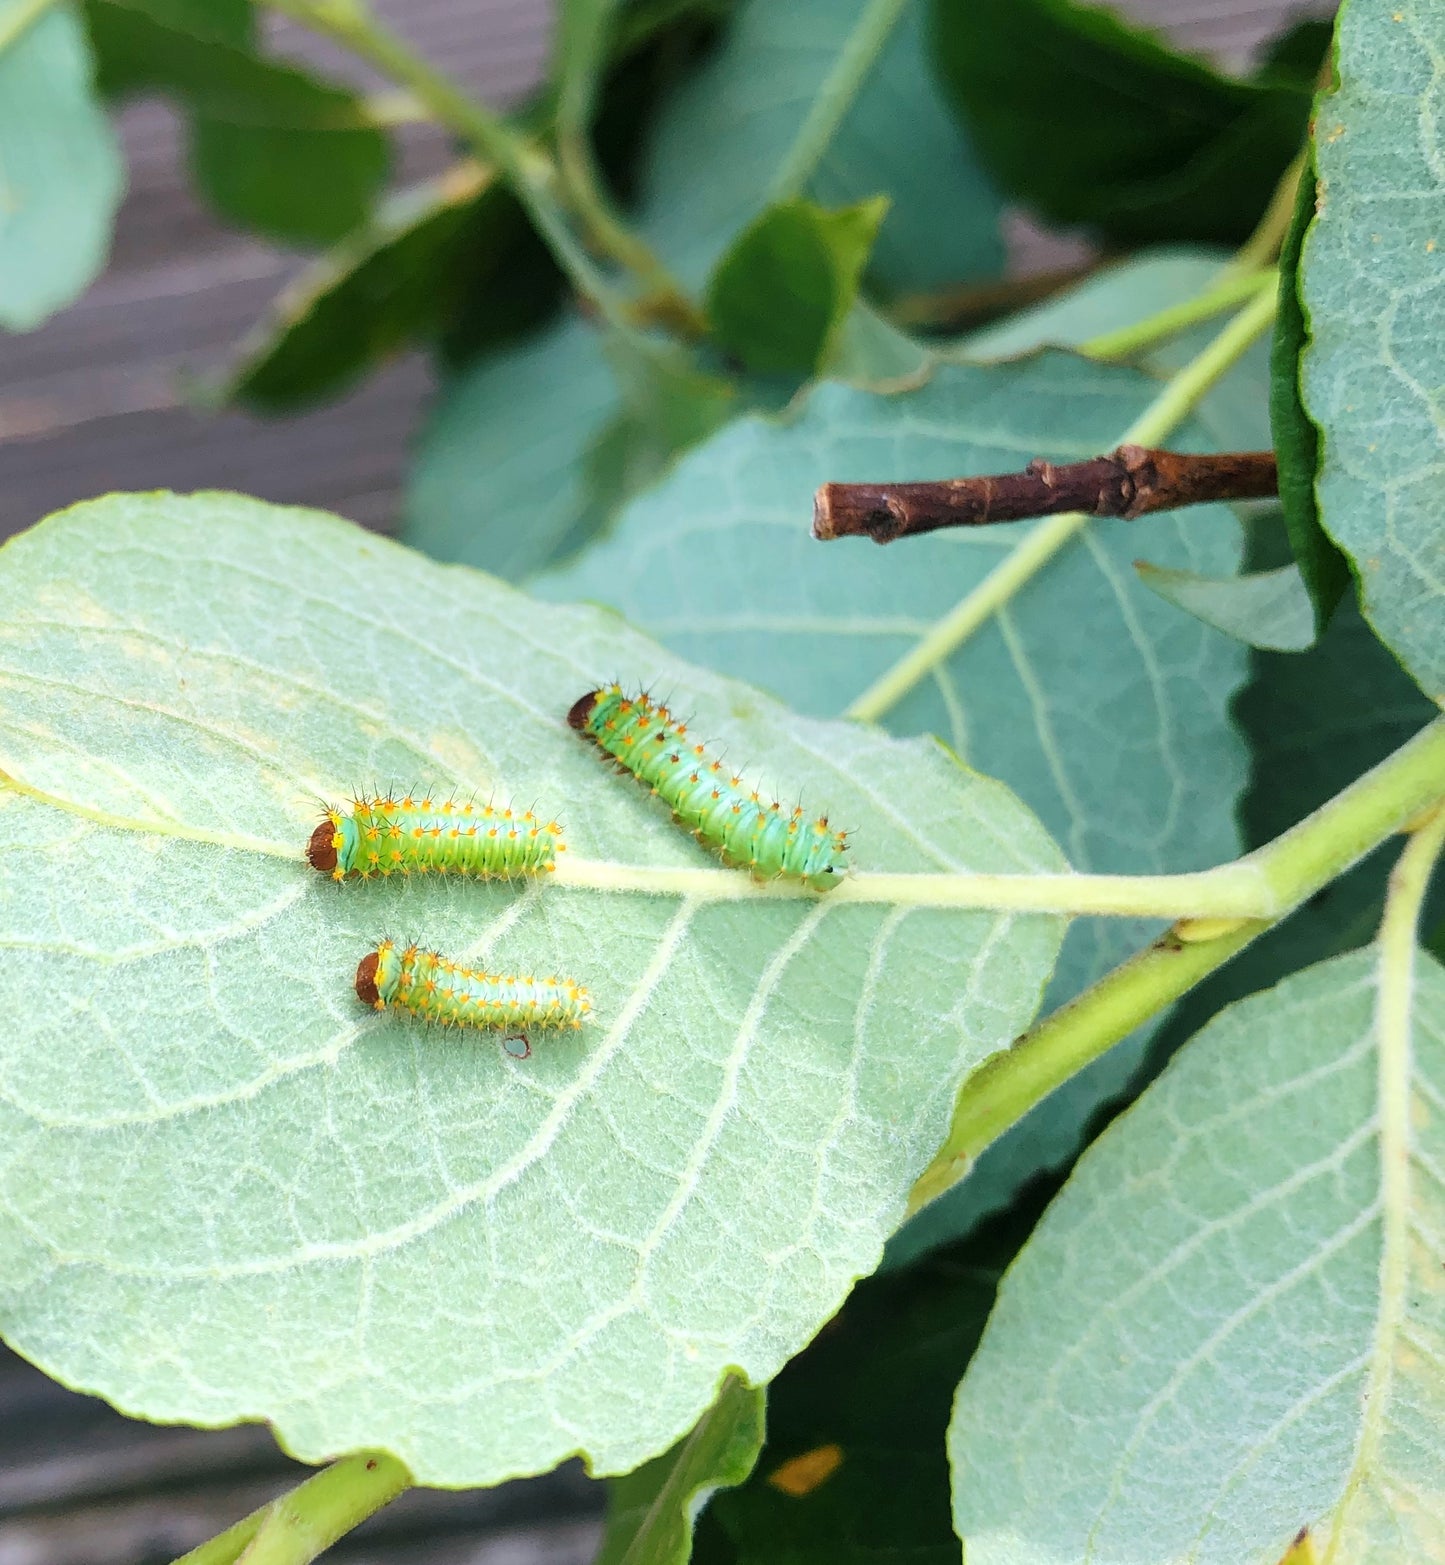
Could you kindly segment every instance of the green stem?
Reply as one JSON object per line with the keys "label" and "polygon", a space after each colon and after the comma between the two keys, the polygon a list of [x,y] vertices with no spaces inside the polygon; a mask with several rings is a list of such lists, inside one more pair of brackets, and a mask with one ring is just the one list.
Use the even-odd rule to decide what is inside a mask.
{"label": "green stem", "polygon": [[[1275,913],[1273,893],[1253,865],[1229,864],[1202,872],[1176,875],[1144,876],[1070,874],[906,873],[854,872],[826,895],[830,907],[856,903],[896,906],[1034,911],[1096,916],[1221,918],[1231,920]],[[611,893],[636,893],[682,897],[703,901],[813,899],[818,894],[795,882],[775,881],[759,884],[733,869],[704,867],[667,869],[585,860],[570,853],[558,865],[551,884]]]}
{"label": "green stem", "polygon": [[637,309],[698,339],[707,333],[707,320],[648,244],[622,220],[612,203],[594,153],[591,131],[596,86],[605,68],[609,36],[617,13],[616,0],[598,5],[562,6],[558,24],[564,31],[558,53],[562,62],[555,121],[555,143],[561,179],[571,203],[597,247],[637,277],[645,293]]}
{"label": "green stem", "polygon": [[483,159],[494,164],[511,187],[575,286],[609,321],[628,324],[627,304],[578,240],[558,199],[559,176],[554,160],[416,55],[357,0],[265,0],[272,8],[340,42],[398,84],[410,90],[434,118],[464,138]]}
{"label": "green stem", "polygon": [[[925,1205],[963,1178],[986,1147],[1062,1083],[1203,979],[1276,921],[1275,917],[1225,924],[1179,925],[1024,1034],[1012,1047],[990,1058],[963,1083],[952,1123],[940,1153],[916,1183],[910,1199],[910,1211]],[[1255,867],[1278,897],[1285,915],[1371,849],[1445,799],[1445,718],[1441,718],[1286,834],[1239,862]]]}
{"label": "green stem", "polygon": [[411,1485],[411,1476],[401,1462],[383,1453],[359,1453],[340,1460],[179,1559],[174,1565],[304,1565]]}
{"label": "green stem", "polygon": [[1078,351],[1086,356],[1108,360],[1122,359],[1135,355],[1195,325],[1212,318],[1249,300],[1266,285],[1274,283],[1276,272],[1272,267],[1244,272],[1226,271],[1207,289],[1195,297],[1111,332],[1104,333],[1079,344]]}
{"label": "green stem", "polygon": [[1291,222],[1297,199],[1299,182],[1308,161],[1309,149],[1307,143],[1296,156],[1279,181],[1264,214],[1255,230],[1229,262],[1225,275],[1238,274],[1247,275],[1276,262]]}
{"label": "green stem", "polygon": [[0,21],[0,54],[15,44],[18,40],[42,15],[57,4],[59,0],[21,0],[20,4],[11,9]]}
{"label": "green stem", "polygon": [[[1008,556],[946,615],[907,654],[885,672],[846,709],[844,716],[875,722],[939,666],[1012,597],[1091,520],[1087,513],[1071,512],[1054,517],[1032,528]],[[1254,296],[1192,362],[1181,369],[1120,439],[1120,444],[1156,445],[1166,438],[1272,322],[1276,303],[1272,272],[1256,279]]]}
{"label": "green stem", "polygon": [[811,104],[809,112],[771,182],[770,199],[775,202],[798,196],[816,169],[909,0],[869,0]]}

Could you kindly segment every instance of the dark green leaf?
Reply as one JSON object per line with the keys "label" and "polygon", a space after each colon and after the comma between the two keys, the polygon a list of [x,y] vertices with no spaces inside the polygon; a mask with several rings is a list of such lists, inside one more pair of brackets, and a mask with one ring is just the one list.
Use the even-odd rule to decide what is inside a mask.
{"label": "dark green leaf", "polygon": [[718,342],[756,373],[812,373],[824,359],[857,294],[860,278],[887,207],[886,199],[877,198],[831,212],[801,198],[770,207],[741,234],[715,269],[708,291],[707,307]]}
{"label": "dark green leaf", "polygon": [[464,332],[472,349],[507,338],[535,321],[557,295],[557,274],[512,194],[475,165],[466,162],[438,180],[390,198],[371,223],[309,269],[279,297],[270,316],[259,324],[221,395],[267,411],[289,408],[340,390],[404,344],[447,336],[454,343]]}
{"label": "dark green leaf", "polygon": [[696,1516],[716,1489],[740,1484],[754,1468],[764,1436],[765,1392],[748,1387],[738,1376],[728,1376],[717,1399],[694,1428],[669,1451],[611,1483],[606,1528],[594,1565],[687,1565]]}
{"label": "dark green leaf", "polygon": [[[326,128],[282,123],[284,110],[276,123],[264,124],[197,114],[192,127],[192,166],[199,184],[224,216],[277,238],[304,244],[325,244],[344,236],[365,220],[388,172],[389,152],[385,135],[374,127],[359,124]],[[323,109],[322,93],[339,109],[341,96],[319,86],[315,108]]]}
{"label": "dark green leaf", "polygon": [[736,1565],[887,1565],[905,1558],[913,1565],[958,1565],[958,1542],[952,1530],[945,1440],[953,1393],[983,1330],[1005,1257],[997,1244],[973,1241],[897,1274],[862,1281],[840,1312],[769,1387],[767,1443],[748,1482],[711,1502],[707,1529]]}
{"label": "dark green leaf", "polygon": [[1260,57],[1257,80],[1281,79],[1292,82],[1304,90],[1313,92],[1333,36],[1333,21],[1325,17],[1304,17],[1286,28],[1269,41]]}
{"label": "dark green leaf", "polygon": [[107,89],[115,93],[160,92],[186,105],[192,116],[191,158],[198,183],[224,216],[278,238],[305,243],[330,243],[364,221],[388,168],[387,137],[370,121],[358,95],[238,47],[238,16],[227,6],[224,26],[196,7],[173,0],[87,0],[87,16]]}
{"label": "dark green leaf", "polygon": [[103,266],[109,249],[112,219],[124,189],[124,172],[113,131],[92,89],[92,62],[81,25],[69,4],[35,16],[26,0],[0,0],[0,326],[13,330],[29,329],[83,292]]}
{"label": "dark green leaf", "polygon": [[1312,159],[1301,173],[1295,211],[1281,252],[1279,306],[1272,340],[1269,405],[1272,434],[1278,462],[1280,500],[1294,555],[1312,602],[1317,631],[1323,630],[1350,581],[1348,562],[1320,525],[1315,494],[1319,455],[1318,431],[1300,403],[1300,357],[1309,339],[1298,291],[1298,267],[1304,234],[1315,213],[1316,177]]}
{"label": "dark green leaf", "polygon": [[1313,608],[1298,569],[1294,564],[1266,572],[1221,578],[1151,565],[1146,561],[1137,561],[1134,568],[1144,584],[1167,600],[1211,626],[1250,646],[1288,652],[1303,651],[1315,640]]}
{"label": "dark green leaf", "polygon": [[933,0],[937,54],[947,84],[988,166],[1010,191],[1057,222],[1086,223],[1121,241],[1135,243],[1162,239],[1240,241],[1249,233],[1304,136],[1310,95],[1298,81],[1277,72],[1267,81],[1243,82],[1222,77],[1201,61],[1174,52],[1153,34],[1124,23],[1108,10],[1067,0]]}
{"label": "dark green leaf", "polygon": [[[156,28],[199,40],[218,43],[249,52],[254,42],[255,21],[251,0],[93,0],[84,0],[84,9],[97,53],[97,86],[103,94],[115,97],[165,84],[165,67],[153,67],[146,44],[157,42]],[[166,53],[162,42],[159,53]]]}

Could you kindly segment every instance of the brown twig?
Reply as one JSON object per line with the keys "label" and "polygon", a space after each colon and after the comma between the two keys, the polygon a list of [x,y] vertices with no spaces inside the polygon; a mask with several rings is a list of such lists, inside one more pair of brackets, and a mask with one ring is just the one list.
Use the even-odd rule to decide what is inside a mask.
{"label": "brown twig", "polygon": [[995,524],[1072,511],[1125,518],[1201,503],[1270,497],[1278,492],[1276,460],[1272,451],[1195,455],[1124,444],[1111,454],[1058,466],[1038,458],[1021,472],[954,479],[890,484],[828,483],[817,489],[812,533],[819,540],[868,535],[879,544],[944,528]]}

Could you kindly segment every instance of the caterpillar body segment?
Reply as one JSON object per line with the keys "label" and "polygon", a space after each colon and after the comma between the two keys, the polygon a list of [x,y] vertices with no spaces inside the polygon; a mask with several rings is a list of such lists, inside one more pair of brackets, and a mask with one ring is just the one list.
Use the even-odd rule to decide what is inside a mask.
{"label": "caterpillar body segment", "polygon": [[310,837],[306,855],[312,867],[337,879],[435,873],[485,878],[509,878],[549,873],[555,869],[556,854],[566,850],[556,821],[545,822],[531,812],[450,799],[407,798],[354,799],[350,814],[332,807]]}
{"label": "caterpillar body segment", "polygon": [[586,693],[568,712],[568,725],[598,746],[667,803],[676,819],[732,865],[749,869],[758,879],[796,879],[821,892],[835,887],[846,873],[847,832],[833,830],[826,815],[808,819],[800,806],[790,809],[760,794],[689,736],[686,724],[674,720],[667,707],[653,701],[645,691],[630,697],[617,684]]}
{"label": "caterpillar body segment", "polygon": [[359,961],[354,985],[359,1000],[377,1010],[393,1008],[443,1026],[474,1027],[517,1034],[533,1028],[580,1028],[593,1011],[588,990],[569,978],[490,974],[463,966],[434,951],[385,939]]}

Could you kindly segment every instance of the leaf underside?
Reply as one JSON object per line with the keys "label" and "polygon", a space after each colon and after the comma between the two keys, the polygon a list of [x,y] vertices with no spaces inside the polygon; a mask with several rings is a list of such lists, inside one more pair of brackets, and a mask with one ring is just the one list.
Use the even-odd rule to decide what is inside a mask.
{"label": "leaf underside", "polygon": [[[59,804],[0,789],[0,920],[8,946],[0,1063],[0,1329],[47,1372],[147,1418],[208,1424],[265,1418],[302,1458],[373,1446],[393,1451],[423,1484],[471,1486],[548,1468],[579,1450],[601,1471],[622,1471],[666,1448],[698,1418],[730,1366],[757,1384],[772,1377],[871,1268],[946,1125],[957,1080],[1028,1022],[1058,946],[1056,919],[798,900],[732,901],[457,882],[333,884],[301,859],[321,800],[392,783],[460,789],[561,813],[572,856],[706,869],[717,863],[564,724],[577,695],[614,674],[667,691],[735,759],[854,827],[860,868],[1057,870],[1059,851],[1006,788],[961,769],[936,745],[797,719],[745,688],[686,667],[596,609],[541,607],[489,578],[440,566],[332,518],[229,496],[112,496],[65,512],[0,551],[0,768]],[[513,1059],[488,1035],[442,1034],[360,1008],[351,989],[357,959],[383,934],[414,935],[476,966],[572,974],[591,988],[598,1022]]]}

